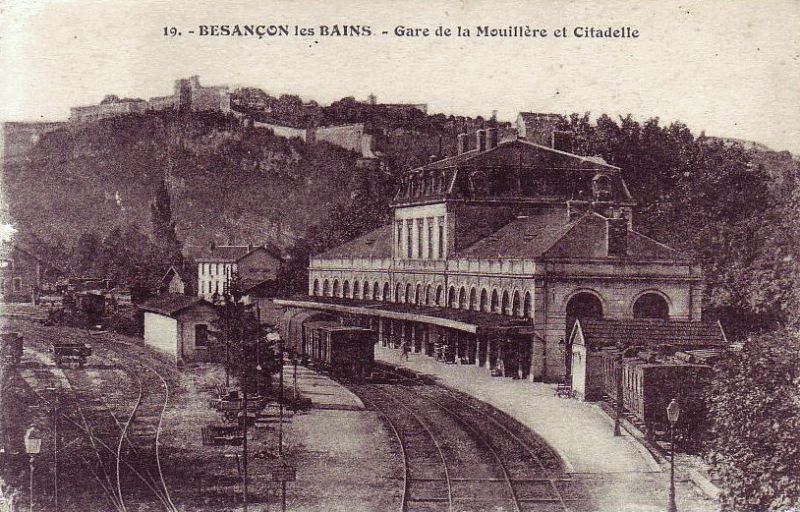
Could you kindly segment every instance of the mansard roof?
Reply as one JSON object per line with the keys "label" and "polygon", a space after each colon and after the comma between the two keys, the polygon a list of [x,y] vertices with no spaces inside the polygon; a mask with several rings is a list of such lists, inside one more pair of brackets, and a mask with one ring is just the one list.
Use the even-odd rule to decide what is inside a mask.
{"label": "mansard roof", "polygon": [[521,139],[500,142],[496,147],[483,151],[473,150],[439,160],[406,172],[401,179],[400,187],[394,199],[394,204],[400,204],[438,199],[471,199],[485,197],[524,198],[578,199],[582,194],[591,195],[591,179],[598,174],[605,174],[611,179],[611,199],[617,202],[633,202],[620,173],[620,168],[609,164],[599,157],[577,155]]}
{"label": "mansard roof", "polygon": [[[460,251],[453,258],[476,259],[538,259],[543,260],[566,259],[598,259],[607,258],[620,259],[607,256],[606,239],[606,218],[594,212],[589,212],[571,222],[567,222],[566,214],[562,211],[517,218],[496,231]],[[635,231],[628,230],[628,250],[625,259],[636,261],[665,261],[688,262],[688,258],[671,248]]]}
{"label": "mansard roof", "polygon": [[578,330],[582,335],[585,345],[594,348],[620,345],[630,347],[636,346],[644,348],[662,346],[703,347],[720,347],[728,345],[720,323],[712,322],[673,320],[641,319],[624,319],[620,320],[584,318],[578,320],[570,338],[574,340]]}
{"label": "mansard roof", "polygon": [[392,229],[391,225],[386,225],[372,231],[353,240],[315,256],[311,259],[363,258],[376,259],[392,258]]}

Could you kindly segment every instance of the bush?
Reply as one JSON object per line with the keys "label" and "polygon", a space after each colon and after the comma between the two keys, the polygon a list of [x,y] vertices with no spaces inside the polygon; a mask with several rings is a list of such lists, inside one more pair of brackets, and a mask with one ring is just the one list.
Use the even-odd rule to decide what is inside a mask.
{"label": "bush", "polygon": [[760,336],[747,342],[741,352],[731,354],[717,366],[715,379],[711,389],[709,408],[712,424],[708,442],[708,457],[722,483],[723,488],[722,501],[724,511],[786,511],[800,508],[800,340],[797,334],[785,329]]}

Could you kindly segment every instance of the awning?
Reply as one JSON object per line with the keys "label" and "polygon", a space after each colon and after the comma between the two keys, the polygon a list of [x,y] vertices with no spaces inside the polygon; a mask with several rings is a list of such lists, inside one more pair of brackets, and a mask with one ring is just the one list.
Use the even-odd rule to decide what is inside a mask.
{"label": "awning", "polygon": [[434,307],[400,303],[327,297],[305,296],[289,299],[278,299],[274,301],[276,305],[367,316],[397,320],[424,323],[471,333],[483,333],[524,330],[529,332],[533,327],[531,321],[527,319],[503,316],[496,314],[458,309]]}

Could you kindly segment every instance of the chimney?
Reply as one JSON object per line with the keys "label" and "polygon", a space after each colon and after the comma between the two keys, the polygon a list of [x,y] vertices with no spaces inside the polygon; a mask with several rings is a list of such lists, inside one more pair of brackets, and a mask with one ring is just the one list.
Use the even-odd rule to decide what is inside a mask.
{"label": "chimney", "polygon": [[623,216],[616,218],[607,218],[607,252],[608,256],[626,256],[628,247],[628,220]]}
{"label": "chimney", "polygon": [[486,129],[479,129],[476,133],[476,148],[478,152],[484,152],[486,149]]}
{"label": "chimney", "polygon": [[468,134],[462,133],[457,136],[457,154],[462,154],[466,152],[468,147]]}
{"label": "chimney", "polygon": [[498,133],[497,128],[492,127],[486,129],[486,149],[489,150],[496,148],[498,144]]}

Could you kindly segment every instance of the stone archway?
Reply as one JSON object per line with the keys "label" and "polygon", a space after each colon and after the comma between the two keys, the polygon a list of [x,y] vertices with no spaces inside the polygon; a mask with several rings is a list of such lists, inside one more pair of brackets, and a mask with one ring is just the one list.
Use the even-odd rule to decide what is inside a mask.
{"label": "stone archway", "polygon": [[669,320],[669,305],[666,299],[660,293],[654,292],[646,292],[640,296],[634,301],[632,309],[634,319],[654,319]]}

